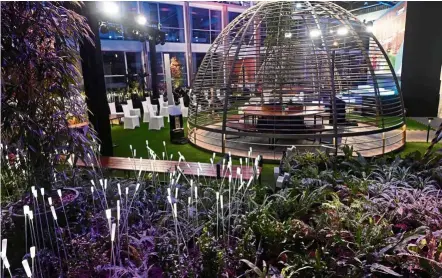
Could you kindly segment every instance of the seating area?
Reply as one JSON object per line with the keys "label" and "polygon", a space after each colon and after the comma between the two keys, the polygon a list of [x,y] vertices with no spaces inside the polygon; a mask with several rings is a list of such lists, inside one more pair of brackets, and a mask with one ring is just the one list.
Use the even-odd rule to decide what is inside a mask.
{"label": "seating area", "polygon": [[[141,101],[142,107],[140,108],[133,108],[133,101],[130,99],[125,102],[128,104],[122,104],[121,108],[124,112],[117,112],[116,103],[112,102],[108,103],[111,115],[115,115],[119,120],[121,115],[121,122],[123,122],[125,129],[132,129],[136,128],[140,126],[139,121],[142,116],[142,122],[146,123],[150,123],[149,128],[155,130],[159,130],[164,127],[164,120],[166,119],[167,123],[170,121],[169,116],[169,106],[167,102],[163,101],[159,101],[157,105],[151,103],[151,97],[145,97],[145,101]],[[177,106],[181,112],[182,116],[187,118],[188,112],[188,107],[184,106],[184,102],[183,98],[179,98],[180,102]],[[118,120],[118,125],[120,122]]]}

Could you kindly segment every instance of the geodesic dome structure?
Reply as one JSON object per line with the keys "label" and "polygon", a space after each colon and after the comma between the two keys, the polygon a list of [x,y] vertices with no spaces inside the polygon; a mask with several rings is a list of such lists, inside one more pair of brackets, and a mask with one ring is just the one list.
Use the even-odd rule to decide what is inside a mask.
{"label": "geodesic dome structure", "polygon": [[306,150],[320,146],[338,153],[343,145],[351,145],[356,150],[367,155],[375,155],[401,147],[404,143],[404,108],[399,84],[386,52],[366,26],[346,10],[331,2],[313,2],[307,1],[285,2],[261,2],[245,11],[226,27],[211,46],[201,64],[192,86],[188,124],[189,128],[188,137],[192,143],[205,149],[221,153],[230,152],[235,155],[245,155],[251,146],[266,158],[278,159],[283,149],[293,145]]}

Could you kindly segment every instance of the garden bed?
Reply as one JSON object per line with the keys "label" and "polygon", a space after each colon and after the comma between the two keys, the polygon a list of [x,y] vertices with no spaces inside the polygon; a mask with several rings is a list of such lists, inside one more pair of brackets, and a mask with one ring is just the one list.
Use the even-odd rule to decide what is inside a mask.
{"label": "garden bed", "polygon": [[[442,237],[441,166],[435,158],[429,161],[419,160],[416,155],[407,158],[367,160],[361,157],[352,158],[349,154],[344,158],[330,157],[324,154],[300,154],[294,153],[285,158],[280,168],[292,176],[282,189],[274,191],[269,187],[253,183],[241,184],[234,174],[230,186],[227,178],[223,181],[193,180],[192,187],[188,181],[193,178],[175,175],[161,183],[152,181],[151,176],[143,175],[137,180],[109,179],[107,192],[98,192],[92,197],[89,178],[83,180],[82,197],[76,200],[77,205],[66,207],[71,227],[72,241],[65,226],[61,225],[58,239],[60,254],[49,248],[39,250],[37,255],[51,259],[41,260],[42,269],[51,269],[54,278],[63,273],[69,277],[219,277],[223,276],[232,277],[311,277],[315,276],[342,277],[388,277],[392,276],[419,277],[436,277],[442,275]],[[117,225],[115,240],[111,241],[111,231],[105,211],[111,209],[111,222]],[[14,227],[3,223],[2,232],[7,236],[14,233]],[[24,254],[8,252],[11,262],[14,255],[20,257]],[[117,200],[120,200],[120,221],[117,212]],[[65,260],[64,249],[69,260]]]}

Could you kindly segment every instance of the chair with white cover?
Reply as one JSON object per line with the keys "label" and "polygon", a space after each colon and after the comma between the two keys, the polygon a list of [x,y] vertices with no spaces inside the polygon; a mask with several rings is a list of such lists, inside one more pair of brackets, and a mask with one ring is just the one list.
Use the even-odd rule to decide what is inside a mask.
{"label": "chair with white cover", "polygon": [[153,109],[154,114],[156,114],[158,110],[156,105],[154,105],[156,106],[152,105],[151,99],[150,97],[146,97],[146,99],[147,103],[151,105]]}
{"label": "chair with white cover", "polygon": [[[120,122],[120,116],[123,117],[124,117],[124,112],[117,112],[116,109],[115,102],[110,102],[112,103],[108,103],[110,109],[110,113],[111,115],[115,115],[118,117],[114,120],[117,120],[119,124]],[[114,121],[113,119],[112,122]]]}
{"label": "chair with white cover", "polygon": [[139,108],[135,109],[133,108],[133,104],[132,100],[127,100],[127,104],[130,111],[131,115],[135,115],[139,117],[141,117],[141,112]]}
{"label": "chair with white cover", "polygon": [[112,103],[108,103],[110,110],[110,114],[114,115],[118,115],[119,117],[119,115],[124,116],[124,112],[117,112],[116,109],[115,102],[110,102]]}
{"label": "chair with white cover", "polygon": [[143,121],[144,123],[149,122],[150,115],[149,114],[148,103],[147,101],[143,101],[142,103],[143,111]]}
{"label": "chair with white cover", "polygon": [[160,110],[159,116],[160,114],[160,116],[167,117],[169,115],[168,112],[168,105],[166,101],[165,103],[161,97],[159,100]]}
{"label": "chair with white cover", "polygon": [[130,110],[128,106],[129,105],[122,105],[122,106],[124,113],[124,119],[123,117],[124,123],[124,129],[133,129],[138,126],[139,128],[140,124],[139,121],[139,117],[135,115],[130,115]]}
{"label": "chair with white cover", "polygon": [[149,130],[160,130],[163,126],[164,128],[164,121],[163,116],[156,116],[153,110],[152,104],[148,103],[147,103],[149,114]]}
{"label": "chair with white cover", "polygon": [[187,118],[188,116],[188,107],[185,107],[184,105],[184,101],[182,97],[178,100],[180,100],[180,107],[182,115],[182,116]]}

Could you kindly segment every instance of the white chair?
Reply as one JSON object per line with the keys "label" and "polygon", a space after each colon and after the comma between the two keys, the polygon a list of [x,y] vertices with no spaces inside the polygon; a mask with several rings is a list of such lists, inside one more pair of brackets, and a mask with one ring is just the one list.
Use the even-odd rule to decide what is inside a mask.
{"label": "white chair", "polygon": [[160,130],[163,126],[164,128],[164,121],[163,116],[157,116],[154,114],[152,104],[148,103],[147,103],[149,114],[149,130]]}
{"label": "white chair", "polygon": [[154,107],[151,102],[151,98],[150,97],[146,97],[146,102],[151,105],[152,105],[153,111],[156,115],[157,111],[158,110],[156,104]]}
{"label": "white chair", "polygon": [[149,122],[150,115],[149,114],[148,104],[147,101],[143,101],[142,103],[143,109],[143,122]]}
{"label": "white chair", "polygon": [[182,116],[187,118],[188,116],[188,107],[185,107],[184,105],[184,101],[182,97],[178,100],[180,100],[180,107],[182,115]]}
{"label": "white chair", "polygon": [[139,121],[139,117],[134,115],[130,115],[130,110],[128,106],[129,105],[122,105],[124,113],[124,129],[133,129],[138,126],[139,128],[140,124]]}
{"label": "white chair", "polygon": [[117,112],[116,109],[115,102],[110,102],[112,103],[108,103],[110,110],[110,114],[114,115],[123,116],[124,116],[124,112]]}
{"label": "white chair", "polygon": [[160,111],[159,115],[165,117],[167,117],[169,115],[168,112],[168,104],[161,99],[163,98],[159,99]]}
{"label": "white chair", "polygon": [[136,116],[141,117],[141,112],[139,108],[135,109],[134,110],[132,100],[127,100],[127,104],[131,114]]}

